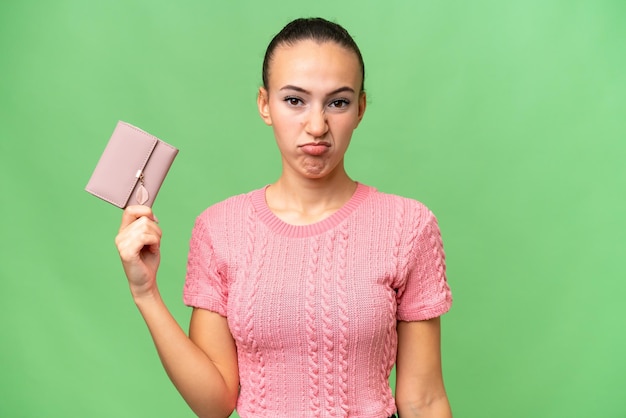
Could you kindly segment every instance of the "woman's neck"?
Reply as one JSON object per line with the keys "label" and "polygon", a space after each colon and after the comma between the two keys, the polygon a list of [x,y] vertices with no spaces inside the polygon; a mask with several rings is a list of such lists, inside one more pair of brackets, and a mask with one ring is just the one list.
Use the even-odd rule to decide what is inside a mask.
{"label": "woman's neck", "polygon": [[319,179],[295,178],[283,175],[273,184],[266,189],[266,201],[269,208],[277,217],[287,223],[295,225],[305,225],[321,221],[340,209],[353,196],[358,184],[343,172],[335,176]]}

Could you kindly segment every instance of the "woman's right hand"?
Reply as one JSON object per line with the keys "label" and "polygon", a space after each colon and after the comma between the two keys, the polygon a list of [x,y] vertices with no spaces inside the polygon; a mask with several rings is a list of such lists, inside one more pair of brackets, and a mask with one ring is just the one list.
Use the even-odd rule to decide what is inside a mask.
{"label": "woman's right hand", "polygon": [[194,309],[189,329],[189,336],[185,333],[160,297],[156,283],[156,276],[160,260],[159,250],[161,237],[161,230],[151,209],[145,206],[129,206],[124,211],[120,228],[115,240],[134,300],[149,329],[161,360],[170,378],[183,397],[198,416],[230,416],[236,405],[239,391],[239,378],[236,346],[229,328],[226,318],[217,313],[202,309]]}
{"label": "woman's right hand", "polygon": [[162,232],[150,207],[139,205],[127,207],[124,211],[120,228],[115,241],[132,294],[134,298],[152,295],[157,292],[156,275],[160,261],[160,243]]}

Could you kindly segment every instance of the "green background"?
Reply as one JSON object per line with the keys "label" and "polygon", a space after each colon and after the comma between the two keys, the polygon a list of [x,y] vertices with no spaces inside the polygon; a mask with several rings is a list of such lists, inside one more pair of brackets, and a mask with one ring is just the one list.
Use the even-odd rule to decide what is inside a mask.
{"label": "green background", "polygon": [[369,108],[348,152],[347,165],[353,178],[386,191],[422,200],[437,214],[444,237],[455,306],[443,319],[444,376],[455,417],[626,417],[625,249],[626,213],[626,1],[386,1],[255,2],[26,0],[0,3],[0,391],[0,417],[189,417],[193,416],[162,370],[148,333],[130,297],[113,242],[122,212],[82,191],[118,119],[128,121],[181,148],[154,208],[164,231],[160,285],[166,302],[185,330],[190,312],[181,302],[188,241],[195,216],[210,204],[274,181],[279,173],[279,160],[271,132],[258,117],[255,103],[263,52],[272,35],[294,17],[320,15],[340,22],[353,34],[365,57]]}

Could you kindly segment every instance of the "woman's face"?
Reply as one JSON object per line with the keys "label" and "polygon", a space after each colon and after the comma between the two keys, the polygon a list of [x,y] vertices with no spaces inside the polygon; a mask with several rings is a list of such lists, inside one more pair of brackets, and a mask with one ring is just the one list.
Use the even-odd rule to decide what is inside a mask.
{"label": "woman's face", "polygon": [[365,94],[360,91],[362,81],[359,62],[355,53],[333,42],[318,43],[311,40],[302,40],[291,46],[281,45],[275,51],[269,69],[268,90],[260,87],[258,101],[259,111],[264,122],[273,127],[275,137],[282,156],[284,175],[296,175],[314,179],[323,178],[343,170],[343,159],[353,132],[363,117],[366,102]]}

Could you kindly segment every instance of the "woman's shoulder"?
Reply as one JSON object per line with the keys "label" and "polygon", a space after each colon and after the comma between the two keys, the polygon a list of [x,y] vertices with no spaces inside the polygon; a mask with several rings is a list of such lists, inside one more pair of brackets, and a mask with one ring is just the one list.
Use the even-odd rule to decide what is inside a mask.
{"label": "woman's shoulder", "polygon": [[373,187],[369,186],[371,190],[370,195],[374,204],[385,206],[391,205],[399,211],[412,213],[421,217],[434,217],[433,213],[428,206],[418,199],[397,194],[389,193],[381,191]]}
{"label": "woman's shoulder", "polygon": [[222,200],[212,204],[201,212],[198,216],[198,219],[202,219],[208,221],[222,220],[225,218],[240,217],[245,215],[252,207],[252,200],[258,195],[263,193],[264,188],[260,188],[244,193],[233,195]]}

